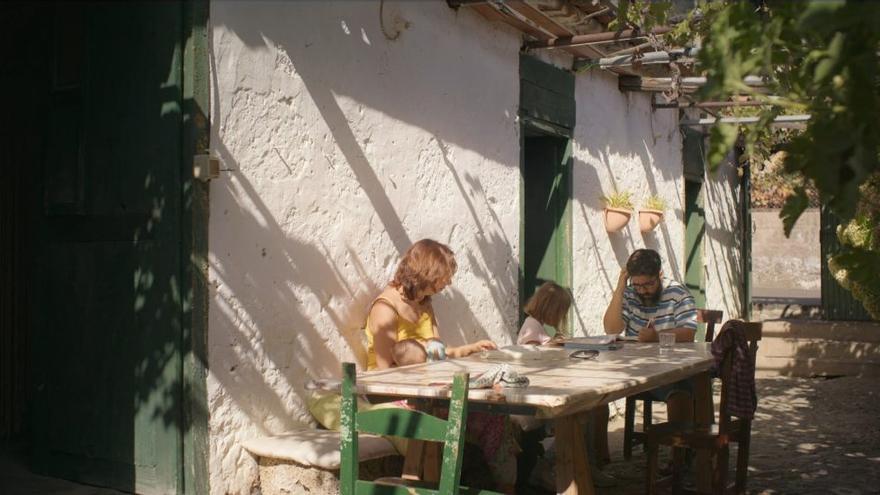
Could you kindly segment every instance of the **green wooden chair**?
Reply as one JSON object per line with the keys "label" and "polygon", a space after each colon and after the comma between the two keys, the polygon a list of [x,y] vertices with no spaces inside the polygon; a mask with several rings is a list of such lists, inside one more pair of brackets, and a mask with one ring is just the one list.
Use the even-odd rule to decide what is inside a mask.
{"label": "green wooden chair", "polygon": [[[354,363],[343,363],[341,419],[341,451],[340,490],[342,495],[382,494],[409,495],[415,493],[424,495],[433,494],[466,494],[499,495],[494,492],[473,489],[459,486],[464,450],[467,415],[468,373],[457,373],[454,378],[447,421],[422,412],[398,408],[392,408],[357,412],[356,369]],[[439,484],[432,484],[400,478],[382,478],[372,482],[359,480],[358,463],[358,433],[365,433],[444,443],[441,472]]]}

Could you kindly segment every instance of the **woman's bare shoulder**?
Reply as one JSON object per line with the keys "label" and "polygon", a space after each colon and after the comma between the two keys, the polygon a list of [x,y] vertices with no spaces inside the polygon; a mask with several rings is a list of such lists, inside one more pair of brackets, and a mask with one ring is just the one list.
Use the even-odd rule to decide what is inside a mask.
{"label": "woman's bare shoulder", "polygon": [[399,302],[399,296],[394,288],[390,287],[386,287],[373,301],[370,311],[370,319],[375,327],[380,327],[390,323],[396,323],[399,311],[397,305]]}

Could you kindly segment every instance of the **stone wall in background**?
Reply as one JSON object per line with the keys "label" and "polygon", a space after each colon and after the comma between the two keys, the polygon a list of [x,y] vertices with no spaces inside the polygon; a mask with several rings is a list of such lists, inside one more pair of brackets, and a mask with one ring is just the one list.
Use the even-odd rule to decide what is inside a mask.
{"label": "stone wall in background", "polygon": [[757,289],[794,289],[798,291],[808,291],[819,296],[821,284],[820,227],[820,214],[818,209],[813,208],[805,211],[796,224],[790,236],[786,238],[783,230],[782,221],[779,217],[779,209],[756,209],[752,211],[752,288]]}

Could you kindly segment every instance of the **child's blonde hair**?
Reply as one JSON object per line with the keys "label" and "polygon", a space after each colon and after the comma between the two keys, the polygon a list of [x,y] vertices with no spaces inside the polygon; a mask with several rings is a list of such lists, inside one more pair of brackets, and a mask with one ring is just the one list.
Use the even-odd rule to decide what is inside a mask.
{"label": "child's blonde hair", "polygon": [[568,312],[572,302],[572,298],[568,289],[564,288],[553,282],[548,281],[542,284],[529,299],[526,304],[524,309],[525,313],[543,323],[555,327],[558,332],[564,335],[567,334],[567,320]]}

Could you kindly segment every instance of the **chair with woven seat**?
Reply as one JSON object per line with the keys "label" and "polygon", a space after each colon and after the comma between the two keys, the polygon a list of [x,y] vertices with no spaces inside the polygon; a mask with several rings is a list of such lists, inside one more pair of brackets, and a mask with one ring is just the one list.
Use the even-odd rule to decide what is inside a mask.
{"label": "chair with woven seat", "polygon": [[[645,431],[651,426],[653,397],[648,391],[626,398],[623,457],[627,460],[631,459],[633,446],[638,443],[644,444]],[[697,322],[706,324],[705,342],[709,343],[713,340],[715,324],[720,322],[723,317],[723,311],[719,310],[697,309]],[[636,401],[642,401],[643,405],[642,424],[642,431],[635,431],[635,423]]]}
{"label": "chair with woven seat", "polygon": [[[751,429],[751,411],[738,417],[733,416],[729,395],[732,391],[733,366],[736,347],[732,345],[725,350],[720,363],[721,395],[720,411],[717,422],[707,427],[698,428],[693,425],[676,424],[667,422],[653,425],[646,433],[645,444],[648,457],[647,464],[647,494],[656,494],[656,475],[658,471],[658,445],[665,445],[673,447],[673,493],[680,493],[685,449],[706,450],[714,457],[712,478],[712,494],[725,494],[729,488],[727,484],[729,449],[730,443],[738,443],[738,448],[734,489],[736,494],[746,494],[746,488]],[[746,369],[751,376],[740,377],[754,382],[754,369],[758,344],[762,335],[762,323],[733,320],[724,325],[722,332],[740,332],[747,343],[751,367]]]}
{"label": "chair with woven seat", "polygon": [[[444,420],[423,412],[399,408],[391,408],[357,412],[356,371],[354,363],[343,363],[341,419],[341,448],[340,491],[343,495],[383,494],[466,494],[501,495],[490,491],[473,489],[459,486],[464,455],[465,433],[467,418],[468,373],[458,373],[454,376],[449,407],[448,419]],[[444,443],[439,484],[434,484],[402,478],[381,478],[371,482],[358,479],[358,433],[365,433]]]}

